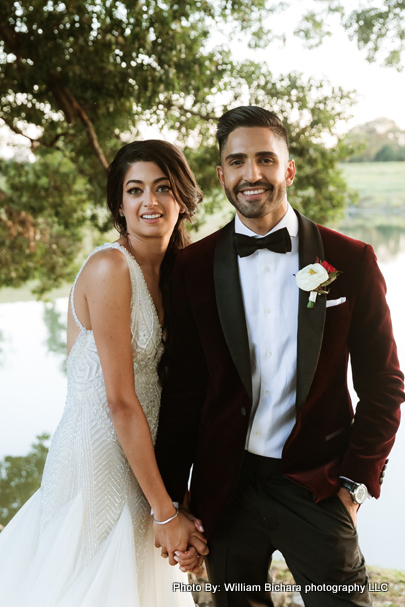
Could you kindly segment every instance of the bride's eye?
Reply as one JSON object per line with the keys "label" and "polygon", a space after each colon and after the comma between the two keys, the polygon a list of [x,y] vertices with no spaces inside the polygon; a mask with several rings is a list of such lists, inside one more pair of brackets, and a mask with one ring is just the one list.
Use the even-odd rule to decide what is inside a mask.
{"label": "bride's eye", "polygon": [[167,193],[167,192],[171,191],[171,187],[167,185],[161,185],[163,186],[159,186],[157,190],[159,192]]}
{"label": "bride's eye", "polygon": [[127,190],[127,193],[132,195],[136,195],[142,192],[143,191],[139,188],[134,187]]}

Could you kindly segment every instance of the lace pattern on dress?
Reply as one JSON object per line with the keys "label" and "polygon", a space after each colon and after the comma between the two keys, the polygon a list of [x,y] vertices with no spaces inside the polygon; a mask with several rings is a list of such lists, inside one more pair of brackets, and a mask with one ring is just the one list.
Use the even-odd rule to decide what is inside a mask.
{"label": "lace pattern on dress", "polygon": [[157,365],[163,353],[162,333],[157,313],[140,267],[130,253],[118,243],[108,243],[96,249],[84,262],[73,285],[70,298],[72,312],[80,332],[68,358],[67,373],[68,388],[66,404],[62,418],[55,433],[47,460],[42,481],[43,505],[40,534],[44,533],[56,516],[78,495],[82,496],[84,507],[84,559],[87,564],[100,548],[117,523],[126,504],[128,504],[133,522],[138,575],[144,562],[150,513],[149,506],[123,452],[110,417],[101,365],[92,331],[85,328],[78,319],[74,303],[75,286],[82,270],[90,257],[100,251],[111,249],[119,249],[127,260],[132,287],[131,310],[131,329],[135,384],[135,390],[149,424],[154,443],[157,431],[161,389],[157,372]]}

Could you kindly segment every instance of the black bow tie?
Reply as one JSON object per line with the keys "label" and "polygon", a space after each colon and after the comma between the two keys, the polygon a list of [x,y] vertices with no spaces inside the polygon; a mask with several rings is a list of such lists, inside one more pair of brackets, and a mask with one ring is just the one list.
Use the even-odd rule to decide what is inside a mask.
{"label": "black bow tie", "polygon": [[249,256],[259,249],[267,248],[268,249],[275,252],[284,254],[291,251],[292,249],[291,239],[287,228],[282,228],[264,237],[258,238],[248,236],[241,234],[235,233],[235,243],[237,254],[241,257]]}

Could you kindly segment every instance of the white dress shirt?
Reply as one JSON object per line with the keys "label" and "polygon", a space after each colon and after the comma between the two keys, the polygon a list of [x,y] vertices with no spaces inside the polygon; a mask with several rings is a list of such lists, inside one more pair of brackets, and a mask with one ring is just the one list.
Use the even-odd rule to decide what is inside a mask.
{"label": "white dress shirt", "polygon": [[[246,448],[249,452],[268,457],[281,458],[282,449],[295,423],[298,310],[298,301],[299,291],[294,276],[299,270],[298,243],[298,218],[289,204],[286,214],[270,232],[286,227],[290,235],[292,243],[292,251],[283,255],[262,248],[249,256],[238,259],[240,279],[245,311],[249,343],[251,366],[253,403],[246,443]],[[254,237],[261,237],[248,229],[236,215],[234,232]]]}

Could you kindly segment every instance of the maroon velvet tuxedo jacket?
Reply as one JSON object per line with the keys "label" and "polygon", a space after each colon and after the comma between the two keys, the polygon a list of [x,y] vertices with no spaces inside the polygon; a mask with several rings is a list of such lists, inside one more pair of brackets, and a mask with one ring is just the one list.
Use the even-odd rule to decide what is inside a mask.
{"label": "maroon velvet tuxedo jacket", "polygon": [[[329,296],[319,295],[314,309],[307,308],[308,293],[300,290],[298,321],[296,423],[283,449],[282,470],[286,477],[311,490],[317,502],[339,491],[339,475],[365,484],[372,496],[379,497],[383,469],[393,444],[400,417],[400,404],[404,400],[403,375],[400,371],[385,294],[385,283],[377,265],[372,247],[314,223],[297,213],[299,221],[299,269],[319,259],[327,261],[343,273],[331,284]],[[252,402],[251,372],[247,331],[234,240],[234,221],[221,230],[181,251],[175,265],[172,286],[172,302],[169,326],[172,338],[170,348],[171,361],[169,379],[163,389],[156,453],[163,480],[173,500],[182,502],[186,490],[190,468],[193,463],[190,510],[203,521],[208,538],[226,506],[237,482],[243,454]],[[347,369],[350,354],[354,384],[359,400],[354,416],[347,386]],[[326,308],[326,299],[346,298],[346,303]]]}

